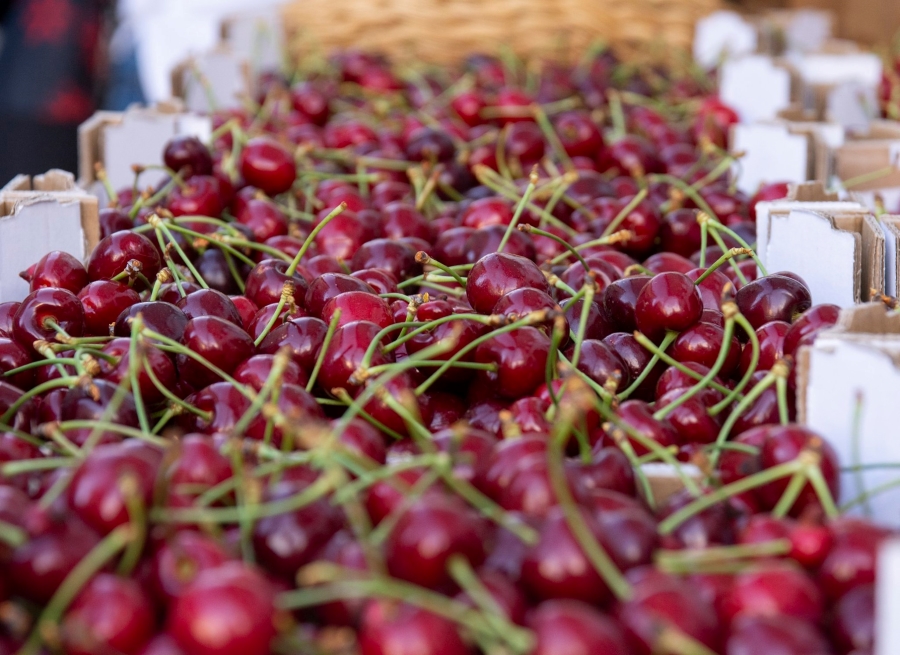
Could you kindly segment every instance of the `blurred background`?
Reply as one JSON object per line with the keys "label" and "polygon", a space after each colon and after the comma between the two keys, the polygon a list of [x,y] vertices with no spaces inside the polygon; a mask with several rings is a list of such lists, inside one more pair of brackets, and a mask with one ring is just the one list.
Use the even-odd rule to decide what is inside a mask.
{"label": "blurred background", "polygon": [[[166,100],[170,95],[170,74],[175,65],[191,54],[207,51],[217,43],[222,19],[232,13],[282,4],[277,0],[0,0],[0,186],[17,173],[37,174],[53,167],[74,171],[77,167],[76,133],[78,125],[98,109],[121,110],[133,103]],[[856,40],[867,46],[885,49],[891,47],[891,38],[900,27],[900,0],[722,0],[721,7],[749,12],[783,8],[816,7],[835,13],[838,36]]]}

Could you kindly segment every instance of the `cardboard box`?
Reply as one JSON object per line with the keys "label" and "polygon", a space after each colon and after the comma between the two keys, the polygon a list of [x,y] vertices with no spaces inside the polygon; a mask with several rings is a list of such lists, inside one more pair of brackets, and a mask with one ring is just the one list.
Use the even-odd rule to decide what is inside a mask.
{"label": "cardboard box", "polygon": [[[122,112],[99,111],[79,127],[78,136],[79,158],[79,184],[106,201],[106,191],[96,178],[95,164],[102,164],[114,190],[132,186],[134,179],[133,165],[161,165],[165,144],[173,137],[179,135],[193,135],[207,142],[212,132],[212,122],[209,117],[185,111],[182,103],[174,101],[149,107],[133,106]],[[141,189],[159,184],[166,176],[164,172],[157,170],[147,170],[140,175],[139,184]]]}
{"label": "cardboard box", "polygon": [[872,298],[872,289],[881,294],[885,284],[885,238],[881,228],[868,208],[856,200],[840,201],[836,194],[827,194],[820,182],[794,186],[788,199],[762,203],[757,206],[757,251],[761,261],[768,271],[789,270],[800,274],[810,287],[814,303],[830,302],[845,307]]}
{"label": "cardboard box", "polygon": [[868,206],[873,208],[879,205],[884,206],[888,212],[893,213],[900,211],[900,123],[893,121],[874,121],[866,134],[855,135],[834,152],[835,175],[842,181],[850,183],[846,188]]}
{"label": "cardboard box", "polygon": [[47,173],[33,178],[23,175],[17,176],[0,190],[0,302],[20,300],[28,294],[29,284],[19,277],[19,273],[35,263],[49,251],[62,250],[84,261],[100,239],[98,199],[77,186],[73,174],[58,170],[52,170]]}
{"label": "cardboard box", "polygon": [[252,94],[252,67],[250,61],[224,43],[212,50],[192,57],[176,66],[171,75],[173,96],[182,100],[189,111],[201,113],[209,113],[217,110],[237,108]]}
{"label": "cardboard box", "polygon": [[[797,385],[798,420],[823,436],[835,449],[844,468],[841,480],[843,502],[855,499],[863,492],[897,480],[898,470],[894,467],[900,460],[896,408],[900,390],[900,315],[878,301],[843,310],[835,328],[822,332],[811,347],[802,348],[798,354]],[[895,487],[854,506],[850,511],[857,514],[869,512],[875,520],[900,527],[900,487]]]}

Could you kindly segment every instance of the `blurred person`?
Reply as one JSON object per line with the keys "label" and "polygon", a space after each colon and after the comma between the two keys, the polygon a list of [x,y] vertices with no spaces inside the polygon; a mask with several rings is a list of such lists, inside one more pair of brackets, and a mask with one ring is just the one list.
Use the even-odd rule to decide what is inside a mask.
{"label": "blurred person", "polygon": [[45,172],[49,168],[77,169],[77,127],[100,106],[106,74],[105,46],[113,0],[0,0],[0,138],[0,186],[19,173],[34,174]]}

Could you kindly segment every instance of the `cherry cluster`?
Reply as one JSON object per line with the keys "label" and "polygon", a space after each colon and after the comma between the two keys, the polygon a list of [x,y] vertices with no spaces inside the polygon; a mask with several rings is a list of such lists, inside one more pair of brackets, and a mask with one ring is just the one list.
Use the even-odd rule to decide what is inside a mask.
{"label": "cherry cluster", "polygon": [[266,655],[270,653],[700,655],[872,653],[876,550],[890,530],[838,513],[839,463],[830,445],[795,421],[795,357],[839,316],[833,305],[813,305],[806,283],[792,272],[765,272],[753,251],[755,202],[785,196],[786,184],[771,184],[749,199],[728,182],[734,159],[722,149],[735,114],[715,98],[704,76],[626,65],[604,50],[571,67],[472,56],[462,68],[397,72],[379,57],[350,51],[297,72],[294,81],[268,74],[243,110],[216,111],[212,144],[181,136],[165,145],[165,182],[143,190],[138,166],[133,188],[108,189],[111,205],[101,213],[102,239],[86,263],[53,251],[22,273],[32,292],[0,308],[0,653],[91,655]]}

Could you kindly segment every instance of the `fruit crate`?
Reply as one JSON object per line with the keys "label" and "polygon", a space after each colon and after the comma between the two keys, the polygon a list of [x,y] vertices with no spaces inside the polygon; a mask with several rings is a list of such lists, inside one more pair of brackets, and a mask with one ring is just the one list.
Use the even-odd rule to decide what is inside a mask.
{"label": "fruit crate", "polygon": [[352,47],[383,52],[396,60],[413,60],[448,64],[478,52],[493,52],[502,44],[521,56],[546,56],[571,60],[594,43],[601,42],[614,46],[620,55],[635,59],[669,45],[689,50],[697,20],[722,7],[720,0],[558,0],[551,2],[520,0],[371,0],[367,2],[346,0],[337,2],[294,2],[283,8],[283,19],[291,43],[317,46],[327,50],[336,47]]}

